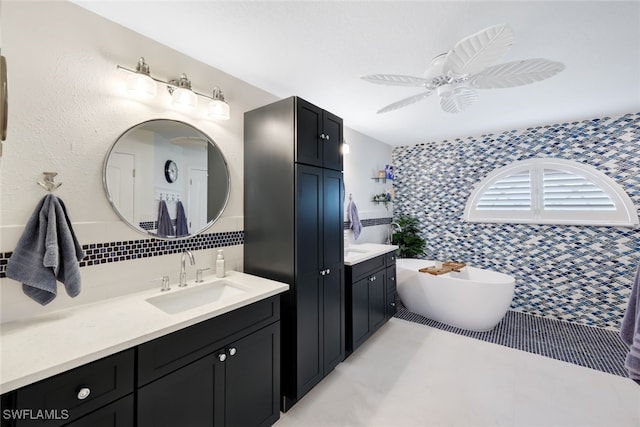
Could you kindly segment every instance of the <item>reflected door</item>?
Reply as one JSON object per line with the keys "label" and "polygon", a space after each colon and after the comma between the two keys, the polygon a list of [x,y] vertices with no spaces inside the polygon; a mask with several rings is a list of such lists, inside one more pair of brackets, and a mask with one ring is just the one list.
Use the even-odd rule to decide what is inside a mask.
{"label": "reflected door", "polygon": [[190,169],[190,182],[189,189],[187,218],[190,230],[201,230],[208,224],[207,213],[207,170],[197,169]]}
{"label": "reflected door", "polygon": [[106,174],[107,184],[110,190],[110,196],[113,204],[117,207],[118,211],[122,217],[131,223],[135,222],[134,213],[134,173],[135,157],[131,154],[115,152],[111,154],[108,166],[108,173]]}

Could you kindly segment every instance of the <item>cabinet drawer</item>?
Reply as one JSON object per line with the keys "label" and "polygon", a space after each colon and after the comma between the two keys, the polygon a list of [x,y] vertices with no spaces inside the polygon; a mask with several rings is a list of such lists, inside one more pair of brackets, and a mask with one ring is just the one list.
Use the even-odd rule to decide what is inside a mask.
{"label": "cabinet drawer", "polygon": [[375,258],[359,263],[355,265],[351,266],[351,281],[355,282],[378,270],[385,268],[385,255],[382,255]]}
{"label": "cabinet drawer", "polygon": [[395,266],[397,256],[395,251],[385,254],[386,265],[387,267],[394,266]]}
{"label": "cabinet drawer", "polygon": [[257,330],[280,319],[280,300],[278,295],[252,304],[202,322],[138,346],[138,387],[146,384],[181,367],[213,352],[224,344],[222,340],[234,340]]}
{"label": "cabinet drawer", "polygon": [[396,290],[396,269],[394,264],[393,266],[389,267],[386,268],[386,276],[387,280],[386,284],[387,288],[387,292],[395,292]]}
{"label": "cabinet drawer", "polygon": [[[130,349],[120,353],[110,356],[17,390],[15,396],[15,408],[19,410],[29,409],[34,413],[39,410],[50,411],[46,419],[17,420],[15,426],[52,426],[71,421],[76,419],[133,392],[134,366],[134,350]],[[81,391],[88,391],[88,395],[82,399]]]}
{"label": "cabinet drawer", "polygon": [[133,393],[119,400],[66,425],[64,427],[134,427],[134,400]]}

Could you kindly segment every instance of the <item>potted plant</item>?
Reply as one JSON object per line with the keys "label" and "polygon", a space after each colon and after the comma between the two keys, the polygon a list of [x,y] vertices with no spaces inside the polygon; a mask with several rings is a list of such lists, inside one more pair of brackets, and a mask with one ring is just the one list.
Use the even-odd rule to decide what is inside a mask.
{"label": "potted plant", "polygon": [[417,258],[425,254],[424,248],[425,250],[426,243],[424,239],[419,236],[418,219],[405,215],[400,215],[395,223],[399,225],[399,230],[394,233],[392,237],[392,244],[399,246],[397,253],[400,258]]}

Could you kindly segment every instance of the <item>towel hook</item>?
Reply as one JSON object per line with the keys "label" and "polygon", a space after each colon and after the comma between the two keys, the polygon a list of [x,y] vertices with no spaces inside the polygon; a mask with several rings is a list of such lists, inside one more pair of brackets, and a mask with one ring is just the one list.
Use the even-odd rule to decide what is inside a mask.
{"label": "towel hook", "polygon": [[56,183],[54,177],[58,175],[58,173],[56,172],[43,172],[44,177],[43,182],[39,181],[37,182],[41,187],[50,192],[52,192],[61,186],[62,182]]}

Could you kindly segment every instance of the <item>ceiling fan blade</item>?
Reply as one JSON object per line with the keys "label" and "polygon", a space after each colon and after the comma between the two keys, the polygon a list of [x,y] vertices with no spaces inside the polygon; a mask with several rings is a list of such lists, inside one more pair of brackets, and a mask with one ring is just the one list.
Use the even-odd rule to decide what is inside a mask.
{"label": "ceiling fan blade", "polygon": [[440,101],[441,108],[446,112],[453,113],[458,113],[463,111],[477,101],[477,95],[475,91],[464,87],[458,87],[447,95],[441,96]]}
{"label": "ceiling fan blade", "polygon": [[431,91],[427,91],[422,93],[409,97],[388,105],[385,107],[377,111],[378,114],[387,112],[391,111],[410,105],[430,96],[432,92]]}
{"label": "ceiling fan blade", "polygon": [[490,67],[481,72],[470,77],[468,83],[472,87],[483,89],[500,88],[505,88],[529,84],[549,78],[562,71],[566,67],[562,63],[545,59],[537,58],[510,62]]}
{"label": "ceiling fan blade", "polygon": [[360,78],[371,83],[398,86],[425,87],[430,81],[426,79],[418,77],[401,75],[385,74],[375,74],[363,76]]}
{"label": "ceiling fan blade", "polygon": [[511,28],[505,24],[498,24],[484,29],[459,41],[447,56],[443,68],[444,73],[452,77],[460,77],[482,71],[485,67],[494,62],[501,56],[508,51],[514,40],[514,34]]}

